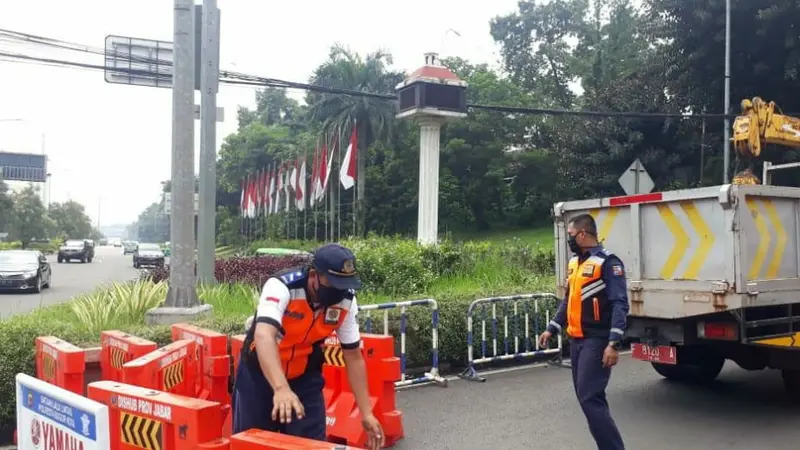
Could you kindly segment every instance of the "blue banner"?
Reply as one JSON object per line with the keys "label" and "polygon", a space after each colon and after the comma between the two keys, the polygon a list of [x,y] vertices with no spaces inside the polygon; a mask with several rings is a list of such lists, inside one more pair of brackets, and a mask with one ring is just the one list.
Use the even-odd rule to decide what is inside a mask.
{"label": "blue banner", "polygon": [[96,419],[94,414],[90,413],[71,405],[65,403],[25,385],[21,385],[21,391],[22,399],[20,399],[25,408],[73,431],[78,435],[91,440],[95,441],[97,436],[96,429]]}

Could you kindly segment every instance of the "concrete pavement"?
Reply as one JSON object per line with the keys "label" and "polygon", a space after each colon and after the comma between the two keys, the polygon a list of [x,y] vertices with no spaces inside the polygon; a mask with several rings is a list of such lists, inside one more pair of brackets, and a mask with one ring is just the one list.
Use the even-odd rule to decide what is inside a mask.
{"label": "concrete pavement", "polygon": [[132,255],[122,255],[122,248],[108,247],[97,247],[94,262],[83,264],[77,262],[57,264],[55,255],[48,256],[52,269],[52,287],[44,290],[39,294],[17,293],[12,294],[0,293],[0,320],[19,314],[31,311],[39,307],[62,303],[79,294],[93,290],[102,284],[114,281],[124,281],[134,279],[140,272],[132,267]]}
{"label": "concrete pavement", "polygon": [[[800,408],[790,406],[786,401],[778,371],[745,372],[729,362],[715,385],[705,388],[682,385],[664,380],[648,365],[625,356],[614,370],[608,393],[613,415],[624,437],[628,450],[672,450],[680,448],[692,448],[708,450],[750,449],[795,450],[800,440]],[[398,408],[403,410],[406,438],[395,447],[399,450],[436,449],[470,450],[489,449],[517,450],[530,449],[591,450],[596,448],[574,394],[569,369],[547,367],[490,375],[484,384],[454,379],[446,389],[433,386],[398,392]]]}

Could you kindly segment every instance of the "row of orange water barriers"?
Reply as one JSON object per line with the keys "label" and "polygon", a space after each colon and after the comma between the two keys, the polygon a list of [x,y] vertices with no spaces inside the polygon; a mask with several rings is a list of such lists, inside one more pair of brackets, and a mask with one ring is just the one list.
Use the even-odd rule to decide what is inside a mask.
{"label": "row of orange water barriers", "polygon": [[[36,378],[109,406],[111,450],[186,450],[198,448],[209,450],[325,449],[340,448],[328,444],[253,430],[231,436],[231,387],[245,335],[236,335],[229,340],[227,335],[186,324],[175,324],[171,330],[173,342],[161,348],[153,342],[115,330],[101,332],[101,348],[83,349],[52,336],[36,338]],[[387,446],[393,445],[403,436],[402,413],[396,409],[394,382],[400,379],[400,360],[394,355],[394,339],[390,336],[364,334],[362,347],[368,371],[370,399],[374,414],[382,422]],[[335,336],[326,341],[324,351],[326,363],[324,367],[327,434],[330,442],[359,447],[365,446],[367,438],[361,425],[361,417],[347,379],[339,343]],[[99,374],[86,369],[99,364]]]}

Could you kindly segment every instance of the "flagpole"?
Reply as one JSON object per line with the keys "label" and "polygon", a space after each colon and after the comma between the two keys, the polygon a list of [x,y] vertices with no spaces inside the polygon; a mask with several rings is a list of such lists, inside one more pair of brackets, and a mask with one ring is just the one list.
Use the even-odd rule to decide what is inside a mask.
{"label": "flagpole", "polygon": [[[356,238],[357,228],[357,189],[356,185],[357,181],[357,173],[356,173],[353,180],[354,181],[352,189],[353,189],[353,200],[351,210],[352,210],[353,224],[353,237]],[[357,119],[353,119],[353,131],[357,133]],[[360,151],[364,151],[364,149],[358,149],[358,141],[356,140],[355,148],[356,154]],[[355,167],[358,167],[357,163]]]}
{"label": "flagpole", "polygon": [[[328,213],[329,207],[327,199],[325,197],[327,186],[323,184],[321,187],[321,193],[324,209],[324,238],[323,240],[327,241],[328,237],[328,228],[329,220]],[[325,142],[325,148],[327,148],[329,143],[329,139],[327,133],[324,138]],[[327,160],[327,152],[323,152],[322,157],[323,160]],[[325,178],[325,173],[321,173],[321,178],[324,184]],[[327,163],[327,161],[324,162]]]}
{"label": "flagpole", "polygon": [[[341,185],[341,181],[340,177],[337,177],[337,214],[336,212],[337,220],[337,240],[341,242]],[[343,157],[344,153],[340,150],[339,165],[339,172],[341,172],[341,168],[343,163]],[[342,140],[342,134],[340,129],[339,143],[341,146]]]}
{"label": "flagpole", "polygon": [[306,241],[307,239],[307,220],[308,206],[306,200],[308,189],[307,177],[305,176],[308,171],[307,162],[307,150],[308,149],[304,150],[303,160],[300,167],[306,167],[306,169],[303,178],[303,193],[301,201],[303,202],[303,240]]}

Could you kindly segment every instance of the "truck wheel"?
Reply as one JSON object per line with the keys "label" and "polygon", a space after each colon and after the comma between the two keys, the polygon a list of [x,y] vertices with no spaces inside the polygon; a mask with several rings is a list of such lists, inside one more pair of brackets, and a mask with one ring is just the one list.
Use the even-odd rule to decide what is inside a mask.
{"label": "truck wheel", "polygon": [[782,373],[782,377],[785,390],[790,400],[794,403],[800,403],[800,370],[789,370],[785,369],[781,371]]}
{"label": "truck wheel", "polygon": [[87,260],[88,263],[92,263],[93,257],[88,257]]}
{"label": "truck wheel", "polygon": [[57,260],[58,263],[63,263],[64,260],[62,259],[64,258],[58,257]]}
{"label": "truck wheel", "polygon": [[726,359],[719,357],[711,357],[701,362],[693,363],[692,364],[682,363],[675,365],[652,363],[653,369],[662,376],[670,380],[696,384],[702,384],[709,383],[715,380],[721,371]]}

